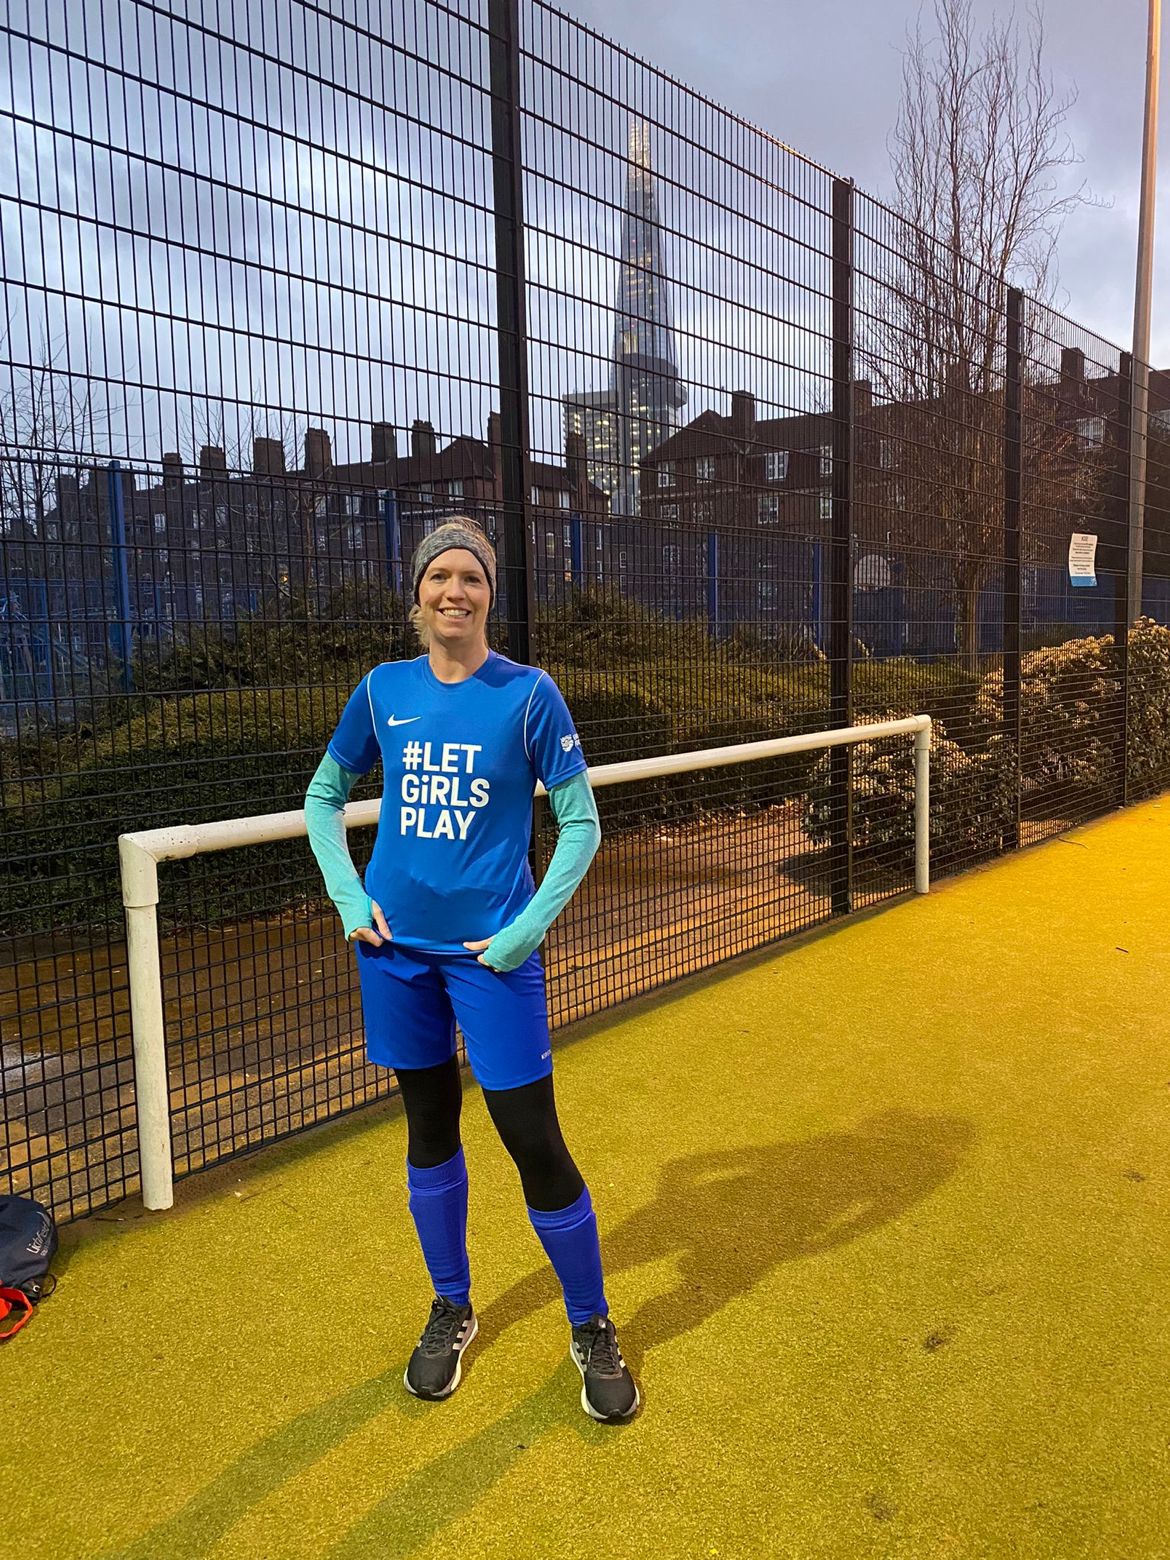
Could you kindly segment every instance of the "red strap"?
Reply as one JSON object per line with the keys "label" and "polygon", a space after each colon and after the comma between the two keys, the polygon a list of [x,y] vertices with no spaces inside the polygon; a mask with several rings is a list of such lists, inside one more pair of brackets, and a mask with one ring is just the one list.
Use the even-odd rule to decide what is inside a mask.
{"label": "red strap", "polygon": [[0,1332],[0,1343],[14,1336],[31,1318],[34,1307],[22,1291],[12,1288],[0,1287],[0,1322],[14,1310],[14,1304],[23,1308],[23,1313],[13,1325]]}

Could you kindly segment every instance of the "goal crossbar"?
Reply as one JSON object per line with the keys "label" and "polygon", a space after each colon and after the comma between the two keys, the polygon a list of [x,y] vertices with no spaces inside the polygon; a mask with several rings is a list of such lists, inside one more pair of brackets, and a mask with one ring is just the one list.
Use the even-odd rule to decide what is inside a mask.
{"label": "goal crossbar", "polygon": [[[145,1207],[164,1210],[173,1204],[173,1169],[163,993],[158,932],[159,863],[245,846],[301,837],[307,832],[303,809],[286,812],[122,834],[118,839],[122,895],[126,918],[140,1174]],[[915,892],[929,892],[929,804],[931,717],[919,715],[710,749],[602,765],[587,770],[593,789],[903,735],[914,736],[914,772]],[[343,818],[347,829],[376,825],[381,814],[380,798],[346,805]],[[539,783],[535,795],[547,794]]]}

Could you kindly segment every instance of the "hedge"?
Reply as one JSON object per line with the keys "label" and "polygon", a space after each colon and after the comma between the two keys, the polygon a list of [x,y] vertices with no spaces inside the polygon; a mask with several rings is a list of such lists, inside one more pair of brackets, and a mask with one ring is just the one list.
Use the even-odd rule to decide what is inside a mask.
{"label": "hedge", "polygon": [[[296,808],[350,690],[371,663],[409,652],[401,598],[376,591],[336,598],[337,621],[316,619],[297,606],[280,624],[241,623],[233,636],[200,635],[151,673],[140,667],[142,692],[114,703],[104,723],[6,747],[1,890],[5,931],[35,934],[74,925],[121,924],[115,841],[125,830]],[[563,612],[542,613],[534,635],[539,660],[564,690],[592,764],[755,740],[823,727],[829,720],[829,666],[812,656],[781,663],[745,637],[712,644],[702,624],[679,622],[597,593],[575,592]],[[998,735],[1004,698],[1000,673],[974,683],[952,663],[859,662],[853,674],[857,720],[926,711],[937,723],[931,830],[936,853],[982,852],[1001,838],[1015,772],[1010,746]],[[1078,640],[1025,655],[1022,682],[1023,778],[1032,787],[1060,786],[1114,796],[1120,777],[1119,687],[1111,638]],[[827,760],[813,753],[599,792],[599,808],[610,827],[760,805],[809,792],[807,829],[816,841],[827,837]],[[173,916],[207,922],[294,904],[315,880],[307,848],[276,845],[171,865],[164,874],[171,902],[198,881],[199,895]],[[1145,618],[1130,636],[1130,782],[1146,790],[1170,781],[1170,630]],[[912,848],[911,744],[857,750],[854,813],[858,848]]]}
{"label": "hedge", "polygon": [[[1015,818],[1015,761],[1012,746],[1001,736],[993,737],[982,749],[969,753],[949,738],[944,722],[932,722],[929,827],[931,855],[934,862],[985,856],[1000,850]],[[853,750],[852,832],[854,849],[863,853],[880,852],[894,865],[908,865],[914,858],[915,832],[913,743],[907,736],[858,745]],[[833,820],[840,816],[840,800],[830,789],[830,755],[823,754],[810,785],[804,820],[805,833],[815,845],[829,844]],[[913,711],[890,711],[887,718],[899,718]]]}

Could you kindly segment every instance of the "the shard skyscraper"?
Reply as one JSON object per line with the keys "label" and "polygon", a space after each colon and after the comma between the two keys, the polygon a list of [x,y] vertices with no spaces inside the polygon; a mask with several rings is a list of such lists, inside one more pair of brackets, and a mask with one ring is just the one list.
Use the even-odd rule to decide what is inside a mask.
{"label": "the shard skyscraper", "polygon": [[584,434],[590,478],[611,494],[611,510],[616,516],[639,513],[639,464],[644,455],[674,430],[687,395],[679,377],[663,263],[662,242],[650,165],[649,128],[637,120],[630,125],[625,207],[622,224],[620,263],[609,390],[565,396],[565,430]]}

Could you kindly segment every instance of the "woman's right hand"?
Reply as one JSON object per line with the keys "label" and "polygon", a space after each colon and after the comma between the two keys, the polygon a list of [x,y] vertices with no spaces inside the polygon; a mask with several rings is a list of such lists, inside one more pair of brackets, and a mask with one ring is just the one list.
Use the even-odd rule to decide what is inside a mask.
{"label": "woman's right hand", "polygon": [[358,927],[350,934],[349,941],[354,942],[364,942],[376,947],[381,947],[384,941],[392,940],[392,935],[380,906],[376,902],[371,900],[372,927]]}

